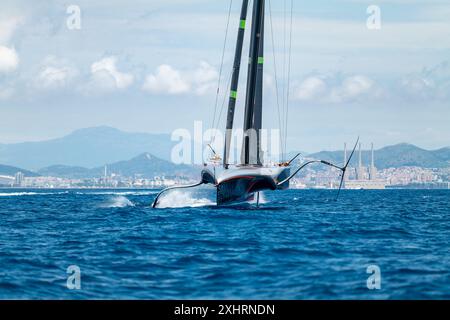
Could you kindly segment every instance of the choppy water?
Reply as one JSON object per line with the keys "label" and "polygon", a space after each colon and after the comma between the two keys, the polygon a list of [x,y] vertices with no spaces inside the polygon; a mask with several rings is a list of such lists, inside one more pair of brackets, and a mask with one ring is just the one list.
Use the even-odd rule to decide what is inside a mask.
{"label": "choppy water", "polygon": [[[259,299],[450,299],[450,192],[394,190],[378,191],[344,191],[338,202],[333,201],[334,191],[308,191],[292,190],[265,194],[265,201],[261,208],[217,208],[212,206],[209,192],[171,194],[163,203],[179,208],[151,209],[150,205],[157,192],[144,190],[123,191],[105,190],[90,191],[76,190],[5,190],[0,190],[0,299],[16,298],[69,299],[99,298],[156,299],[248,298]],[[367,278],[366,267],[377,264],[381,271],[381,290],[369,290],[366,285]],[[66,287],[67,269],[72,264],[81,268],[81,290],[70,290]]]}

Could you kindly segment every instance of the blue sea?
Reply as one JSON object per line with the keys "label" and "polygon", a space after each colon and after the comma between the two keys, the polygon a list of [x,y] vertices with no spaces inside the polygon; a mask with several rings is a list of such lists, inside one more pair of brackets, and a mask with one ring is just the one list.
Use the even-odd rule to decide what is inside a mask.
{"label": "blue sea", "polygon": [[[41,190],[3,189],[0,193],[0,299],[450,299],[450,191],[422,190],[343,191],[339,200],[335,201],[336,192],[331,190],[290,190],[265,193],[259,209],[253,205],[234,208],[220,208],[213,206],[213,191],[208,189],[170,194],[162,201],[165,208],[151,209],[156,190]],[[78,266],[80,289],[68,289],[68,266]],[[369,266],[376,267],[379,289],[368,289],[367,281],[371,275]]]}

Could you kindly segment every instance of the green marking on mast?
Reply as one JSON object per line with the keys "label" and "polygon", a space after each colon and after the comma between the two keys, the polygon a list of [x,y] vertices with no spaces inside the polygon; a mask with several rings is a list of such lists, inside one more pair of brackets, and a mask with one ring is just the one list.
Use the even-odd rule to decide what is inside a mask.
{"label": "green marking on mast", "polygon": [[237,91],[231,90],[230,97],[234,99],[238,98],[237,97]]}
{"label": "green marking on mast", "polygon": [[258,57],[258,64],[264,64],[264,57]]}
{"label": "green marking on mast", "polygon": [[246,25],[246,20],[240,20],[240,29],[245,29]]}

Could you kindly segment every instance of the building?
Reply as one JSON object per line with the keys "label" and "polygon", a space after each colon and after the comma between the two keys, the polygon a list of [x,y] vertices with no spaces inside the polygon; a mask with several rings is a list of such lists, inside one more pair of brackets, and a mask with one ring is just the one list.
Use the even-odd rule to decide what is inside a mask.
{"label": "building", "polygon": [[[362,153],[361,142],[359,145],[359,153],[358,166],[356,169],[356,173],[355,180],[349,180],[347,177],[344,181],[344,189],[386,189],[386,181],[377,178],[377,169],[375,165],[374,154],[374,146],[372,142],[371,147],[371,164],[367,171],[362,162]],[[344,160],[348,159],[347,158],[346,145],[344,147]]]}
{"label": "building", "polygon": [[358,162],[358,166],[356,169],[356,180],[364,180],[365,178],[365,169],[362,164],[362,158],[361,143],[359,143],[359,153]]}
{"label": "building", "polygon": [[0,187],[10,187],[14,185],[15,178],[10,176],[8,176],[0,175]]}
{"label": "building", "polygon": [[377,168],[375,167],[374,158],[374,145],[372,142],[371,147],[371,165],[369,171],[369,180],[373,181],[376,180],[377,176]]}
{"label": "building", "polygon": [[24,174],[20,171],[16,173],[14,179],[14,186],[17,187],[22,187],[24,183]]}

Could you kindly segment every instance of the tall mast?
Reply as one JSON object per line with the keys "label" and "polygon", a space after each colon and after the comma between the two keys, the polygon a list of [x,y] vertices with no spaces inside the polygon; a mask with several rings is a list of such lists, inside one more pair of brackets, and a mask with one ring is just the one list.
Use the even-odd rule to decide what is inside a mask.
{"label": "tall mast", "polygon": [[[243,149],[241,157],[241,162],[244,164],[258,164],[259,153],[258,140],[255,125],[255,120],[260,123],[261,117],[261,107],[257,108],[257,100],[263,100],[256,97],[262,98],[262,80],[260,86],[258,86],[258,65],[263,62],[263,59],[259,59],[259,55],[262,51],[263,43],[262,38],[264,18],[264,0],[254,0],[250,48],[246,98],[244,120],[244,134]],[[262,79],[262,67],[261,69],[261,81]],[[255,117],[255,110],[258,109],[256,112],[256,120]]]}
{"label": "tall mast", "polygon": [[262,160],[261,141],[262,117],[263,95],[263,78],[264,56],[264,19],[265,13],[264,2],[263,0],[262,11],[261,24],[260,39],[258,51],[257,74],[256,87],[255,100],[253,126],[256,132],[257,141],[256,150],[257,150],[256,157],[256,163],[261,166],[263,159]]}
{"label": "tall mast", "polygon": [[225,138],[225,142],[223,162],[224,167],[227,168],[229,163],[229,155],[231,143],[232,132],[234,120],[234,116],[236,103],[239,78],[244,38],[248,7],[249,0],[243,0],[242,8],[241,11],[239,27],[235,54],[233,67],[233,71],[231,83],[231,88],[228,108],[227,117]]}

